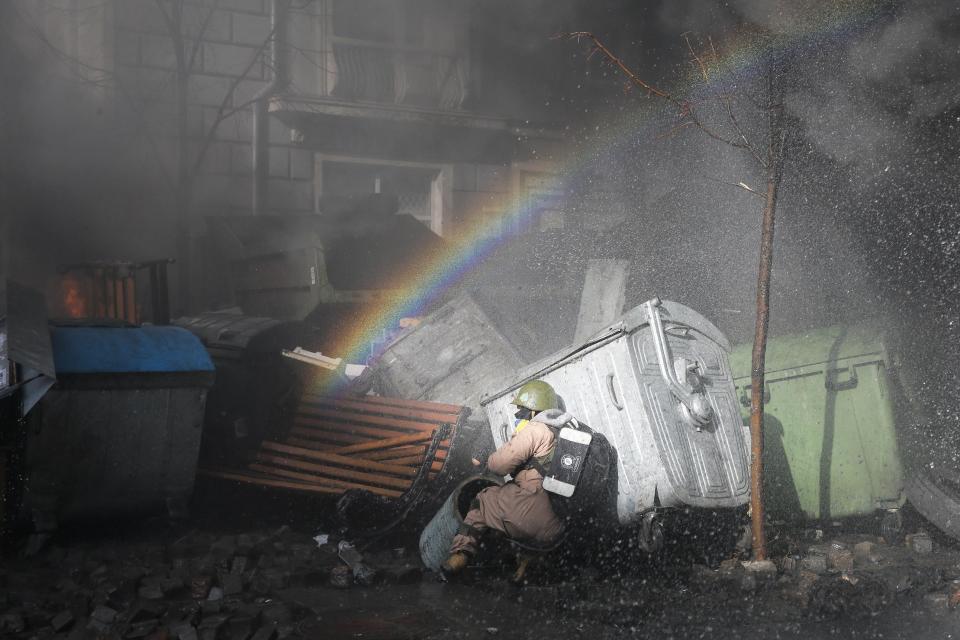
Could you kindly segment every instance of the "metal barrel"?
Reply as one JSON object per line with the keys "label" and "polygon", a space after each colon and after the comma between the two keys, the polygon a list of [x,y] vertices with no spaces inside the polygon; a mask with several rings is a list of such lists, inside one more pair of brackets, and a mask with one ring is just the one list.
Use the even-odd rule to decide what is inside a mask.
{"label": "metal barrel", "polygon": [[472,476],[465,479],[457,486],[423,530],[419,542],[420,555],[423,563],[429,570],[438,571],[448,556],[451,544],[469,508],[470,503],[479,492],[486,488],[497,484],[496,480],[483,476]]}

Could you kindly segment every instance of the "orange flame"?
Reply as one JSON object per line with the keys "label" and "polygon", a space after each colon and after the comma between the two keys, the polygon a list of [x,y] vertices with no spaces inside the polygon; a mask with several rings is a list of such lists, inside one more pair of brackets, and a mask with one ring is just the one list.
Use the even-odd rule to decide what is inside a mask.
{"label": "orange flame", "polygon": [[63,293],[63,305],[67,315],[72,318],[82,318],[88,316],[87,301],[83,293],[83,284],[79,278],[73,274],[66,274],[63,278],[61,282]]}

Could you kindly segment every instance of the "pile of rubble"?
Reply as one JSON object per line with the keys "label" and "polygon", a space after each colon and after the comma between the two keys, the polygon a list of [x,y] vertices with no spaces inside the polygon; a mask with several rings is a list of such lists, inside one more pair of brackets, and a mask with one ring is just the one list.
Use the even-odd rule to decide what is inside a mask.
{"label": "pile of rubble", "polygon": [[301,587],[347,588],[355,584],[405,584],[421,580],[421,565],[403,549],[387,550],[365,558],[346,541],[335,542],[328,536],[310,537],[283,527],[271,532],[218,535],[195,531],[169,542],[145,542],[51,547],[38,557],[18,559],[0,570],[0,638],[129,638],[195,640],[232,639],[272,640],[299,636],[297,625],[316,616],[309,608],[284,598],[285,589]]}
{"label": "pile of rubble", "polygon": [[[552,611],[564,617],[580,620],[588,619],[627,628],[640,624],[674,633],[696,621],[728,619],[733,614],[739,620],[758,620],[773,624],[799,624],[814,621],[850,621],[870,619],[894,609],[915,608],[934,616],[960,617],[960,553],[953,544],[937,545],[926,532],[907,536],[906,544],[888,545],[879,537],[849,534],[795,545],[791,552],[772,561],[756,562],[727,559],[714,568],[703,565],[669,566],[652,561],[647,569],[636,566],[578,567],[575,572],[561,565],[537,574],[516,594],[523,602],[542,611]],[[479,580],[474,584],[483,589],[503,589],[502,584]]]}

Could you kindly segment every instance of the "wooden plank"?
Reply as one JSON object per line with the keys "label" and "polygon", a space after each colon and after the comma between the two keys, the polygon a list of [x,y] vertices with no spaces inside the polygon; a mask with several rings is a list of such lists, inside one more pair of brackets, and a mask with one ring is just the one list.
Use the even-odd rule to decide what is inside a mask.
{"label": "wooden plank", "polygon": [[[382,461],[394,457],[406,457],[416,455],[424,455],[426,452],[426,446],[415,447],[406,446],[402,447],[396,447],[380,451],[370,452],[364,452],[352,454],[351,457],[356,456],[363,457],[368,459]],[[435,454],[435,459],[442,460],[447,458],[447,450],[438,448]]]}
{"label": "wooden plank", "polygon": [[424,442],[432,439],[433,434],[428,432],[417,433],[379,440],[366,443],[361,443],[340,448],[335,450],[336,453],[342,455],[367,451],[387,449],[392,447],[419,442]]}
{"label": "wooden plank", "polygon": [[[397,447],[380,451],[351,454],[351,457],[366,457],[366,459],[374,459],[382,461],[408,449],[413,449],[413,453],[417,455],[421,461],[425,453],[425,447]],[[285,444],[321,451],[333,451],[329,446],[315,441],[289,437],[284,440]],[[435,455],[435,461],[430,469],[436,471],[441,470],[447,455],[447,450],[438,449]],[[375,454],[379,456],[376,458],[367,457]],[[406,451],[408,454],[412,452]]]}
{"label": "wooden plank", "polygon": [[339,488],[341,493],[349,489],[362,489],[378,495],[394,498],[402,496],[402,492],[359,483],[323,478],[308,474],[281,468],[253,463],[248,466],[250,470],[266,474],[301,480],[310,484]]}
{"label": "wooden plank", "polygon": [[355,454],[356,456],[372,460],[380,460],[391,457],[406,455],[422,455],[426,453],[427,445],[414,445],[410,446],[399,446],[387,450],[379,451],[363,452]]}
{"label": "wooden plank", "polygon": [[436,422],[406,420],[373,415],[354,413],[345,414],[339,411],[317,408],[307,407],[300,405],[297,410],[298,417],[313,418],[331,418],[339,424],[348,424],[375,425],[392,427],[410,431],[431,431],[444,421]]}
{"label": "wooden plank", "polygon": [[282,441],[286,444],[299,447],[311,449],[318,451],[332,451],[343,445],[326,443],[314,440],[301,438],[293,436],[289,436]]}
{"label": "wooden plank", "polygon": [[[458,414],[465,409],[460,405],[401,398],[396,398],[381,396],[367,396],[357,397],[356,400],[371,404],[377,404],[396,407],[406,407],[414,409],[443,412],[453,414]],[[315,394],[304,394],[303,398],[316,399],[320,399],[328,397]]]}
{"label": "wooden plank", "polygon": [[340,443],[339,447],[348,444],[356,444],[362,442],[368,442],[377,438],[358,436],[334,430],[328,431],[314,428],[294,426],[290,429],[289,434],[299,437]]}
{"label": "wooden plank", "polygon": [[[298,438],[332,441],[348,444],[367,442],[384,437],[393,437],[405,433],[361,427],[350,425],[349,429],[364,433],[367,437],[341,431],[342,426],[322,421],[310,421],[297,419],[294,426],[290,429],[289,434]],[[449,438],[440,442],[441,451],[447,449],[450,443]]]}
{"label": "wooden plank", "polygon": [[372,414],[376,414],[410,420],[419,420],[442,423],[458,421],[460,412],[431,411],[406,407],[393,407],[389,405],[375,404],[346,399],[339,399],[323,398],[303,400],[304,403],[317,407],[329,407],[335,410],[342,410],[345,416],[352,416],[358,411]]}
{"label": "wooden plank", "polygon": [[409,429],[398,429],[394,430],[320,419],[298,416],[294,421],[295,425],[329,432],[331,431],[356,435],[363,435],[378,438],[392,437],[405,434],[421,432],[421,430]]}
{"label": "wooden plank", "polygon": [[198,469],[199,474],[204,476],[237,481],[260,486],[281,488],[308,492],[339,495],[343,493],[343,489],[335,489],[319,485],[266,478],[240,472],[223,471],[204,469]]}
{"label": "wooden plank", "polygon": [[404,490],[409,489],[411,481],[385,475],[375,474],[347,469],[339,467],[317,464],[294,458],[270,454],[262,451],[257,454],[257,461],[289,467],[306,471],[311,471],[319,475],[340,479],[357,480],[371,484]]}
{"label": "wooden plank", "polygon": [[356,457],[346,456],[309,449],[271,441],[264,441],[261,445],[261,450],[267,450],[310,459],[337,465],[387,473],[408,477],[412,477],[417,474],[406,467],[388,464]]}
{"label": "wooden plank", "polygon": [[395,458],[391,458],[383,462],[392,465],[407,465],[418,466],[424,462],[424,455],[417,455],[415,456],[408,456]]}

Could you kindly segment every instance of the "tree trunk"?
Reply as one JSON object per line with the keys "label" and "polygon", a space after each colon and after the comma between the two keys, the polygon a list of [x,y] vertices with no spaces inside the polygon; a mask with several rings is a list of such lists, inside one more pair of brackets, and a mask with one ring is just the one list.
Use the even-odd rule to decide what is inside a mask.
{"label": "tree trunk", "polygon": [[191,296],[191,258],[190,235],[190,204],[192,188],[189,161],[189,128],[187,102],[187,74],[178,74],[177,103],[178,134],[177,141],[177,175],[175,201],[176,215],[176,242],[178,282],[178,306],[180,313],[189,313]]}
{"label": "tree trunk", "polygon": [[764,437],[763,430],[763,406],[765,355],[769,314],[769,290],[773,251],[772,247],[779,177],[771,174],[768,178],[766,197],[762,225],[759,272],[757,287],[757,307],[755,333],[751,365],[751,414],[750,419],[751,441],[751,495],[752,529],[754,560],[766,560],[766,542],[764,529],[763,468]]}
{"label": "tree trunk", "polygon": [[775,89],[776,72],[772,64],[768,74],[769,88],[768,95],[771,102],[768,133],[769,139],[766,168],[767,180],[766,199],[763,213],[757,288],[757,303],[755,333],[751,364],[751,411],[750,420],[751,442],[751,518],[754,560],[767,560],[765,529],[764,531],[765,509],[763,490],[764,478],[763,460],[764,446],[764,413],[763,400],[765,393],[765,356],[769,318],[769,295],[773,253],[773,243],[778,192],[781,180],[785,145],[785,131],[783,125],[782,94]]}
{"label": "tree trunk", "polygon": [[190,69],[187,60],[183,35],[183,0],[172,2],[170,35],[173,43],[176,60],[176,96],[177,150],[176,183],[174,199],[176,222],[176,244],[178,284],[177,309],[180,314],[189,313],[191,306],[191,274],[190,209],[192,194],[192,179],[190,161],[190,134],[188,105]]}

